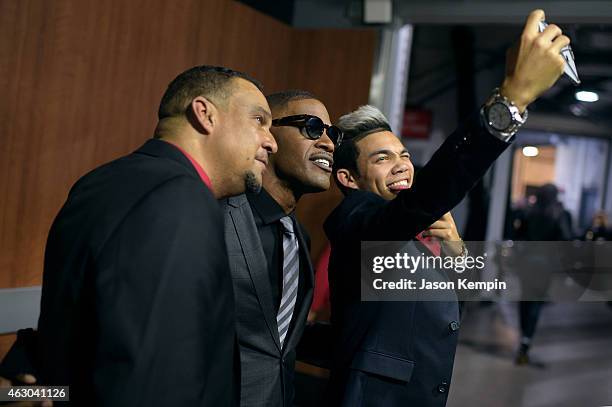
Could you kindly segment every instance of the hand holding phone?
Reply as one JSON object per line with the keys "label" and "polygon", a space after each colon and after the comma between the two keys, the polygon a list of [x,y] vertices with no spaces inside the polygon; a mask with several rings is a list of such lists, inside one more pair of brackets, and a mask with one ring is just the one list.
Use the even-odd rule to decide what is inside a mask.
{"label": "hand holding phone", "polygon": [[[567,45],[561,49],[560,53],[565,60],[565,65],[564,72],[572,81],[575,85],[579,85],[581,82],[578,76],[574,55],[570,45]],[[538,28],[540,33],[544,31],[549,24],[543,20],[539,22]]]}

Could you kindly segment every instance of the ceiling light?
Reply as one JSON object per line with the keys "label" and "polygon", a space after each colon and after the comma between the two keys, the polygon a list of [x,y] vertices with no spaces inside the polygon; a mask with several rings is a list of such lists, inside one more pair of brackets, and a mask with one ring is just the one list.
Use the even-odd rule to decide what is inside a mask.
{"label": "ceiling light", "polygon": [[537,147],[533,146],[525,146],[524,148],[523,146],[522,152],[525,157],[534,157],[538,155],[539,153],[539,151]]}
{"label": "ceiling light", "polygon": [[597,93],[589,91],[579,91],[575,93],[575,97],[578,101],[587,102],[595,102],[599,100],[599,97]]}

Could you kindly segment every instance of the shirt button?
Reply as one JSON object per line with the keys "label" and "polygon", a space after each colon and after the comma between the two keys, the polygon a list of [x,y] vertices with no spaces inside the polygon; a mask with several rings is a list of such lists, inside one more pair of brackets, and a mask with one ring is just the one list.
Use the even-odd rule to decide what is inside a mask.
{"label": "shirt button", "polygon": [[455,321],[451,321],[449,325],[449,329],[454,332],[455,331],[457,331],[460,327],[460,326],[459,322]]}

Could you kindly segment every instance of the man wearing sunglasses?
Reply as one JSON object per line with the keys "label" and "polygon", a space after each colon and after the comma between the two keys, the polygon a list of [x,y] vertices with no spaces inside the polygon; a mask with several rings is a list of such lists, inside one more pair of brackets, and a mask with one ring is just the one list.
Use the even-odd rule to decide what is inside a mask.
{"label": "man wearing sunglasses", "polygon": [[[543,10],[536,10],[528,17],[517,53],[507,61],[507,75],[500,90],[496,90],[478,113],[471,117],[446,140],[414,180],[410,157],[402,143],[393,133],[383,114],[373,107],[363,107],[339,119],[338,125],[344,132],[344,140],[335,150],[334,177],[345,198],[326,220],[324,227],[331,244],[329,275],[331,294],[333,338],[333,356],[329,402],[330,406],[395,406],[444,407],[448,396],[459,325],[459,310],[457,300],[396,302],[392,301],[363,302],[360,295],[361,241],[410,241],[431,225],[426,234],[442,240],[459,240],[458,235],[450,235],[449,219],[442,219],[448,226],[440,228],[439,219],[462,200],[471,187],[483,176],[493,162],[510,144],[511,139],[526,119],[526,107],[554,84],[563,72],[564,60],[558,52],[570,42],[556,25],[539,34],[538,22],[544,19]],[[434,255],[439,246],[424,244]]]}
{"label": "man wearing sunglasses", "polygon": [[[241,405],[251,407],[274,407],[293,406],[293,385],[296,349],[304,331],[308,312],[312,301],[314,280],[313,268],[309,256],[309,240],[295,218],[294,211],[302,194],[326,191],[329,187],[333,160],[334,143],[342,140],[342,135],[338,128],[332,126],[325,106],[310,93],[303,91],[287,91],[267,96],[273,118],[271,130],[278,144],[278,153],[271,155],[263,178],[263,188],[260,194],[247,194],[229,198],[224,202],[227,245],[236,301],[236,314],[241,363]],[[301,345],[309,345],[308,349],[320,349],[310,339],[320,337],[320,327],[309,327]]]}
{"label": "man wearing sunglasses", "polygon": [[333,125],[325,124],[322,119],[316,116],[305,114],[287,116],[277,119],[273,119],[272,125],[276,127],[288,126],[289,127],[295,127],[299,129],[303,129],[303,135],[312,140],[316,140],[322,137],[323,133],[327,132],[328,137],[336,144],[340,144],[343,137],[342,133],[339,128]]}

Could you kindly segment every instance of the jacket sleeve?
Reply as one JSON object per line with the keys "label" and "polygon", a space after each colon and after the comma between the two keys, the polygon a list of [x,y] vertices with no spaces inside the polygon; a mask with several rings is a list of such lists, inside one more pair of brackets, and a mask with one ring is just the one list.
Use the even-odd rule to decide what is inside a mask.
{"label": "jacket sleeve", "polygon": [[416,175],[412,188],[402,191],[393,201],[373,200],[354,211],[351,215],[351,225],[358,225],[356,230],[350,231],[358,234],[362,240],[407,240],[412,238],[458,204],[475,184],[486,172],[495,160],[510,144],[500,140],[487,132],[480,120],[480,115],[475,114],[462,126],[457,129],[439,148],[428,163]]}

